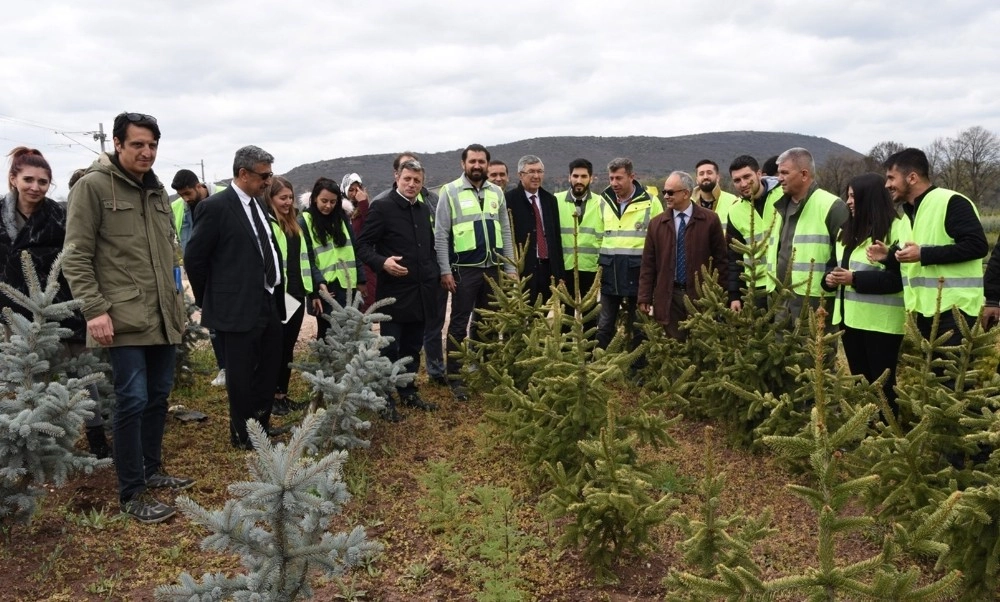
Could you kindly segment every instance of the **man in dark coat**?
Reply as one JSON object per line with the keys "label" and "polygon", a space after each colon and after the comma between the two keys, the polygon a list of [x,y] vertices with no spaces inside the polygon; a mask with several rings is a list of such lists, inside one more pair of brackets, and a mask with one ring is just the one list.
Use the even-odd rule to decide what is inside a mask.
{"label": "man in dark coat", "polygon": [[[392,297],[396,302],[381,309],[393,319],[381,324],[381,333],[394,339],[384,350],[385,357],[393,361],[410,356],[408,370],[414,375],[419,367],[419,358],[424,336],[425,323],[434,319],[438,313],[437,292],[439,285],[439,271],[435,251],[431,211],[425,202],[419,200],[424,178],[424,169],[418,161],[412,159],[401,163],[396,175],[396,186],[384,199],[370,205],[368,216],[356,242],[356,256],[378,274],[376,300]],[[413,382],[397,390],[402,404],[424,410],[434,410],[437,406],[421,399]],[[402,419],[391,398],[383,416],[392,423]]]}
{"label": "man in dark coat", "polygon": [[512,214],[512,229],[516,246],[525,246],[521,277],[531,276],[528,286],[532,303],[540,294],[545,302],[551,296],[550,277],[557,282],[564,277],[562,249],[557,201],[553,194],[541,188],[545,167],[537,156],[527,154],[518,161],[519,184],[505,193],[506,203]]}
{"label": "man in dark coat", "polygon": [[718,214],[691,202],[694,180],[688,173],[675,171],[665,181],[663,193],[667,210],[651,220],[644,244],[639,279],[638,304],[640,311],[647,312],[652,309],[654,319],[664,326],[667,336],[681,340],[687,335],[678,324],[688,317],[684,300],[685,296],[694,298],[696,294],[696,279],[700,279],[702,267],[719,270],[718,281],[724,287],[728,266],[726,241]]}

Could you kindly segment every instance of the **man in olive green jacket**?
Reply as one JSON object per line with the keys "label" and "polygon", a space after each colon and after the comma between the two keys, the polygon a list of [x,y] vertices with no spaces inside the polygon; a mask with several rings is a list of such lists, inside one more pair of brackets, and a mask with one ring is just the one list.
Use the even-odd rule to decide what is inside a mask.
{"label": "man in olive green jacket", "polygon": [[138,113],[122,113],[116,117],[113,130],[115,153],[101,155],[72,188],[68,201],[66,245],[69,250],[63,270],[75,299],[82,301],[89,346],[108,347],[116,395],[113,435],[113,457],[118,477],[121,509],[141,522],[154,523],[168,519],[176,510],[152,497],[147,490],[162,487],[178,489],[188,488],[194,481],[168,475],[162,467],[162,439],[169,395],[173,381],[175,345],[179,344],[184,326],[184,306],[179,267],[179,254],[167,193],[152,170],[161,133],[154,117]]}

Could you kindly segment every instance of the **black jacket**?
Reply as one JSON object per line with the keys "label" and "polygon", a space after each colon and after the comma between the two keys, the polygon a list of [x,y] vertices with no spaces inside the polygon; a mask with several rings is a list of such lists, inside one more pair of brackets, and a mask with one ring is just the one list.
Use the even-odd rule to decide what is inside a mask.
{"label": "black jacket", "polygon": [[[524,253],[524,261],[523,276],[535,274],[537,264],[537,240],[535,214],[523,185],[519,184],[505,193],[505,200],[512,217],[511,224],[514,243],[520,246],[528,243]],[[564,278],[564,267],[557,201],[554,195],[540,187],[537,193],[542,207],[542,216],[545,232],[545,239],[548,244],[549,262],[551,273],[557,281]]]}
{"label": "black jacket", "polygon": [[[18,232],[16,225],[17,192],[10,192],[0,202],[0,280],[24,293],[28,294],[28,285],[22,268],[21,253],[27,250],[33,261],[41,286],[45,286],[45,281],[58,254],[62,251],[65,237],[66,212],[60,205],[51,199],[45,198]],[[60,325],[73,331],[70,341],[81,342],[85,341],[85,323],[80,312],[74,312],[73,316],[62,321]],[[0,309],[10,307],[17,313],[30,318],[30,312],[0,292]],[[72,300],[70,289],[64,277],[59,275],[59,292],[53,301],[57,303]]]}
{"label": "black jacket", "polygon": [[[224,190],[212,195],[198,204],[195,209],[193,230],[184,254],[184,263],[196,302],[202,309],[202,325],[224,332],[248,332],[256,325],[264,297],[264,265],[254,227],[246,215],[237,194],[231,185]],[[284,300],[283,281],[275,290],[279,313],[283,318]],[[268,213],[258,204],[262,219],[268,219]],[[282,254],[278,253],[279,264],[275,268],[281,273]],[[272,245],[277,249],[272,233]]]}
{"label": "black jacket", "polygon": [[[376,300],[393,297],[397,302],[380,310],[397,322],[406,323],[429,321],[437,315],[437,290],[440,286],[431,211],[426,202],[417,202],[412,205],[394,189],[383,199],[370,204],[367,218],[355,243],[356,257],[377,273]],[[382,270],[387,257],[400,256],[399,263],[409,271],[405,276],[392,276]]]}

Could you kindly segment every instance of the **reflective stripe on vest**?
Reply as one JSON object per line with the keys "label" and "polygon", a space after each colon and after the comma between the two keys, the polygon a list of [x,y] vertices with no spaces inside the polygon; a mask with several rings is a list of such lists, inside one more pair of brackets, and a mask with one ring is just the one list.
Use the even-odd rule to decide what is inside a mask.
{"label": "reflective stripe on vest", "polygon": [[[815,297],[833,295],[822,288],[821,283],[831,252],[830,236],[826,221],[830,209],[838,197],[824,190],[817,188],[803,203],[795,228],[792,241],[792,262],[790,262],[790,288],[796,294],[802,296],[809,295]],[[773,273],[778,280],[783,282],[788,274],[777,274],[778,250],[783,223],[781,216],[776,210],[767,253],[768,261],[768,270]],[[768,291],[776,289],[776,282],[770,278],[767,287]]]}
{"label": "reflective stripe on vest", "polygon": [[309,235],[314,245],[313,250],[317,270],[321,273],[324,283],[329,284],[336,283],[344,289],[354,289],[357,285],[357,265],[354,250],[348,230],[347,219],[343,223],[343,229],[347,243],[342,247],[336,247],[331,236],[326,244],[320,245],[310,212],[304,212],[303,217],[307,227]]}
{"label": "reflective stripe on vest", "polygon": [[[961,263],[924,266],[917,262],[904,264],[902,268],[906,309],[928,317],[934,315],[937,305],[939,279],[943,279],[940,308],[943,313],[955,307],[969,316],[978,316],[984,301],[982,259],[972,259]],[[979,213],[974,203],[966,197],[950,190],[936,188],[927,193],[921,201],[914,216],[911,240],[922,247],[949,245],[956,243],[945,231],[945,218],[951,197],[957,195],[969,202],[978,219]]]}
{"label": "reflective stripe on vest", "polygon": [[[270,221],[271,228],[278,246],[278,250],[283,261],[283,282],[287,287],[288,279],[287,275],[289,266],[294,258],[288,257],[288,251],[287,236],[278,223],[274,221]],[[304,290],[307,294],[313,292],[313,288],[312,275],[307,250],[302,237],[300,237],[300,252],[296,262],[300,270]]]}
{"label": "reflective stripe on vest", "polygon": [[744,270],[749,277],[753,263],[757,265],[757,278],[750,284],[757,288],[773,285],[773,280],[768,276],[767,251],[768,242],[775,220],[775,211],[774,204],[784,194],[779,186],[769,191],[763,206],[763,215],[758,215],[756,211],[752,200],[740,199],[733,204],[728,213],[728,220],[733,228],[737,230],[749,246],[757,242],[760,246],[755,257],[751,257],[744,253]]}
{"label": "reflective stripe on vest", "polygon": [[603,239],[602,207],[603,199],[592,191],[584,204],[583,216],[576,217],[577,206],[566,190],[555,194],[559,215],[561,239],[564,259],[564,266],[567,271],[574,269],[574,264],[578,264],[578,270],[586,272],[596,272],[598,267],[598,257]]}
{"label": "reflective stripe on vest", "polygon": [[[860,294],[852,287],[844,287],[843,314],[843,323],[852,328],[899,335],[904,334],[905,314],[903,293],[883,294]],[[874,242],[869,238],[862,242],[853,250],[849,262],[849,269],[854,272],[869,271],[884,271],[884,267],[881,263],[868,261],[867,256],[867,248]],[[897,241],[910,240],[911,234],[909,220],[903,216],[894,220],[890,233],[890,240]],[[835,300],[833,324],[841,324],[841,299],[838,293]],[[842,265],[842,261],[845,248],[839,239],[836,246],[838,265]]]}
{"label": "reflective stripe on vest", "polygon": [[617,200],[613,198],[602,197],[602,219],[604,232],[600,251],[600,255],[628,255],[641,257],[650,220],[664,211],[658,200],[653,200],[645,190],[627,205],[623,214],[619,217],[615,208]]}
{"label": "reflective stripe on vest", "polygon": [[453,265],[460,266],[483,266],[490,262],[498,265],[502,264],[503,244],[500,220],[501,198],[494,187],[485,185],[478,191],[465,185],[465,178],[460,178],[441,188],[438,203],[445,199],[450,205]]}

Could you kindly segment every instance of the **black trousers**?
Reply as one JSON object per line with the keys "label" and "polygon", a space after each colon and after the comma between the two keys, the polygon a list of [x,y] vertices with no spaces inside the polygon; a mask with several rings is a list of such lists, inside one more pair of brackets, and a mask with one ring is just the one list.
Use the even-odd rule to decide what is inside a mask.
{"label": "black trousers", "polygon": [[[937,334],[939,336],[947,331],[952,331],[951,335],[944,344],[948,346],[952,346],[960,344],[963,338],[962,334],[955,320],[953,312],[949,310],[943,310],[940,315],[940,319]],[[928,317],[918,314],[916,316],[916,324],[923,338],[929,340],[934,316]],[[962,317],[970,328],[975,324],[977,317],[968,315],[963,312],[959,312]]]}
{"label": "black trousers", "polygon": [[[420,362],[420,352],[424,340],[425,322],[421,321],[415,322],[405,322],[388,321],[380,323],[380,331],[383,336],[392,337],[393,341],[381,350],[385,357],[394,362],[402,358],[410,357],[411,361],[406,365],[406,372],[410,373],[415,375],[419,368]],[[410,384],[396,388],[401,400],[417,392],[415,381]]]}
{"label": "black trousers", "polygon": [[[590,290],[596,278],[596,272],[579,271],[580,295],[582,299]],[[572,270],[567,270],[565,278],[565,283],[567,291],[571,297],[575,295],[576,289]],[[597,327],[598,321],[596,315],[594,318],[584,323],[584,330],[586,331]],[[568,328],[563,331],[568,332]]]}
{"label": "black trousers", "polygon": [[460,374],[461,361],[451,357],[451,353],[458,350],[458,345],[451,341],[453,337],[459,345],[467,336],[477,339],[477,320],[474,314],[475,310],[488,307],[489,296],[492,290],[487,280],[491,274],[496,274],[496,268],[464,267],[456,267],[453,274],[456,284],[456,290],[452,295],[451,318],[448,329],[449,336],[446,347],[448,354],[446,361],[448,375],[453,376]]}
{"label": "black trousers", "polygon": [[302,304],[287,322],[282,325],[282,351],[276,389],[276,393],[287,394],[291,371],[289,364],[293,361],[294,349],[303,322],[307,300],[303,298],[295,298]]}
{"label": "black trousers", "polygon": [[223,337],[227,375],[226,385],[229,401],[231,444],[245,446],[249,441],[245,422],[251,418],[261,423],[266,430],[269,426],[270,416],[277,383],[282,351],[282,326],[278,316],[276,300],[273,295],[262,289],[261,310],[252,329],[245,332],[233,332],[217,331],[217,335]]}
{"label": "black trousers", "polygon": [[851,374],[862,375],[870,382],[874,382],[885,370],[890,370],[889,375],[883,386],[883,391],[891,409],[898,417],[898,407],[894,389],[899,353],[903,335],[899,335],[854,328],[842,324],[843,335],[841,339]]}
{"label": "black trousers", "polygon": [[536,259],[534,270],[527,275],[532,276],[528,282],[529,300],[533,304],[535,300],[540,294],[542,298],[543,303],[548,301],[551,296],[551,268],[549,259]]}

